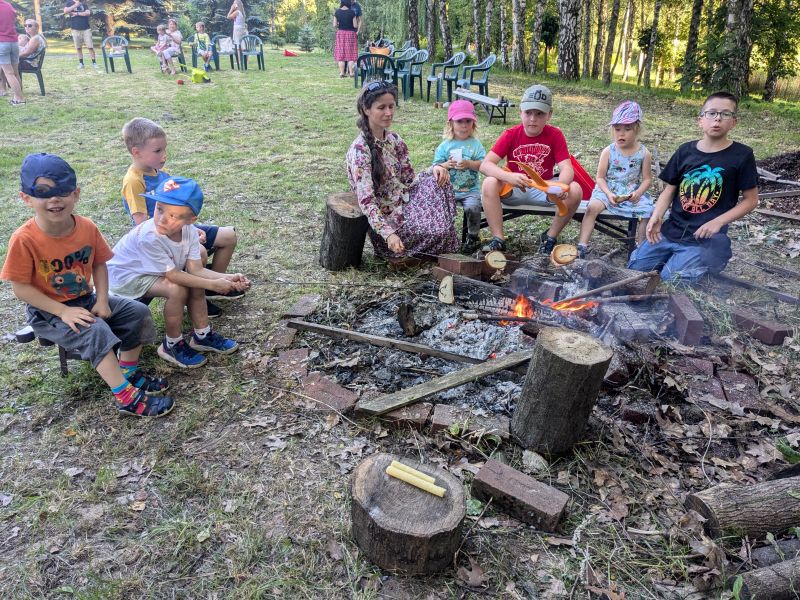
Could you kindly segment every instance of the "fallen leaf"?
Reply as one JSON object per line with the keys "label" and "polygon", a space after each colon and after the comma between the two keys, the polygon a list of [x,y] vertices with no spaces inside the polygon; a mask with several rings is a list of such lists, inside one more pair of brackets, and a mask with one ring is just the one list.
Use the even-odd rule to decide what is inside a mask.
{"label": "fallen leaf", "polygon": [[327,544],[326,549],[329,555],[333,560],[338,561],[343,560],[344,554],[341,545],[333,538],[329,538]]}
{"label": "fallen leaf", "polygon": [[223,505],[223,512],[230,514],[231,513],[235,512],[236,508],[236,501],[232,499],[226,499]]}
{"label": "fallen leaf", "polygon": [[196,537],[197,541],[201,543],[204,542],[210,538],[210,532],[208,529],[204,529],[198,533]]}
{"label": "fallen leaf", "polygon": [[146,507],[146,502],[141,500],[139,500],[131,502],[129,506],[131,510],[138,512],[139,512],[143,511]]}
{"label": "fallen leaf", "polygon": [[470,564],[469,568],[462,566],[457,570],[457,578],[470,587],[481,587],[485,585],[488,579],[487,575],[477,562],[471,557],[469,557]]}
{"label": "fallen leaf", "polygon": [[12,501],[13,497],[11,494],[7,494],[3,493],[4,494],[0,494],[0,506],[4,507],[9,505]]}
{"label": "fallen leaf", "polygon": [[64,470],[64,474],[68,476],[69,477],[75,477],[79,475],[84,472],[84,468],[80,467],[72,467]]}
{"label": "fallen leaf", "polygon": [[326,416],[325,421],[325,430],[328,431],[337,425],[341,420],[339,414],[333,413]]}
{"label": "fallen leaf", "polygon": [[571,546],[575,545],[575,541],[569,538],[549,536],[544,539],[549,544],[555,546]]}
{"label": "fallen leaf", "polygon": [[64,435],[68,437],[72,437],[77,435],[77,431],[71,427],[67,427],[64,432]]}

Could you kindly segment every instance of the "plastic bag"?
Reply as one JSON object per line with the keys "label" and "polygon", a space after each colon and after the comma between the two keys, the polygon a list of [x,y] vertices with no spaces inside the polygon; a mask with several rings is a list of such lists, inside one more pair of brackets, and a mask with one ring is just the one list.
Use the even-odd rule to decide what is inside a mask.
{"label": "plastic bag", "polygon": [[233,54],[235,50],[234,41],[229,37],[223,37],[217,39],[219,46],[219,54]]}
{"label": "plastic bag", "polygon": [[192,68],[191,73],[191,78],[193,83],[210,83],[210,78],[206,72],[202,69]]}

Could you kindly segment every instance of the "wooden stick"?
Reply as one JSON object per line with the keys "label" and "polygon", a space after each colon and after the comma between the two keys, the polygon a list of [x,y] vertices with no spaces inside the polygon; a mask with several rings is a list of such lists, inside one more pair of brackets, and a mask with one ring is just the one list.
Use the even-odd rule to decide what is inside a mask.
{"label": "wooden stick", "polygon": [[759,260],[755,260],[755,264],[760,267],[764,270],[768,272],[775,274],[783,275],[789,277],[795,277],[800,279],[800,272],[789,269],[788,268],[770,264],[764,261]]}
{"label": "wooden stick", "polygon": [[466,320],[475,320],[497,322],[497,321],[520,322],[537,322],[541,320],[537,318],[506,316],[486,315],[474,313],[465,313],[461,316]]}
{"label": "wooden stick", "polygon": [[406,472],[418,478],[428,482],[432,484],[435,484],[436,479],[432,477],[405,464],[395,460],[391,461],[391,466]]}
{"label": "wooden stick", "polygon": [[385,472],[392,477],[396,478],[416,487],[439,497],[443,497],[446,490],[427,481],[423,480],[408,472],[391,465],[387,467]]}
{"label": "wooden stick", "polygon": [[647,278],[657,277],[659,272],[653,271],[650,272],[644,272],[640,274],[590,290],[581,294],[572,296],[558,301],[561,302],[566,302],[580,299],[596,295],[602,292],[620,288],[637,281]]}
{"label": "wooden stick", "polygon": [[666,299],[670,296],[667,294],[633,294],[631,295],[626,295],[603,297],[594,299],[595,302],[602,303],[612,303],[635,302]]}
{"label": "wooden stick", "polygon": [[777,299],[784,302],[792,304],[800,304],[800,298],[784,292],[770,288],[741,279],[730,276],[723,273],[716,274],[717,279],[743,288],[765,292],[771,294]]}
{"label": "wooden stick", "polygon": [[[787,220],[796,221],[800,222],[800,215],[798,215],[765,209],[758,208],[753,212],[766,216],[778,218]],[[794,193],[794,195],[800,195],[800,191]]]}

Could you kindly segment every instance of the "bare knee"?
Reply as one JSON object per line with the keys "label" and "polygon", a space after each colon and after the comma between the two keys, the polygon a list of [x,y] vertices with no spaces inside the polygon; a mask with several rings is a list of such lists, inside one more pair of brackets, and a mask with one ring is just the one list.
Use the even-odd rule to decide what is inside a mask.
{"label": "bare knee", "polygon": [[237,245],[238,237],[235,228],[231,227],[220,227],[216,236],[214,244],[215,248],[229,247],[233,248]]}
{"label": "bare knee", "polygon": [[169,300],[177,301],[185,303],[188,297],[189,289],[173,282],[165,281],[163,285],[163,292],[165,297]]}
{"label": "bare knee", "polygon": [[604,203],[596,199],[592,199],[589,203],[587,207],[586,214],[589,215],[596,216],[603,212],[606,208]]}

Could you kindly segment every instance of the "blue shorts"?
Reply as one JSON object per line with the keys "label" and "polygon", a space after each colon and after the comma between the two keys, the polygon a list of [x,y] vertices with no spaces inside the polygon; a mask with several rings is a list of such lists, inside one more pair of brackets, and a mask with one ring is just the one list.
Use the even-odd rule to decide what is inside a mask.
{"label": "blue shorts", "polygon": [[13,42],[0,42],[0,65],[7,64],[18,65],[19,61],[19,44],[15,41]]}
{"label": "blue shorts", "polygon": [[195,227],[205,232],[206,236],[206,241],[203,245],[210,254],[214,248],[214,244],[219,231],[219,227],[212,225],[200,224],[196,223]]}

